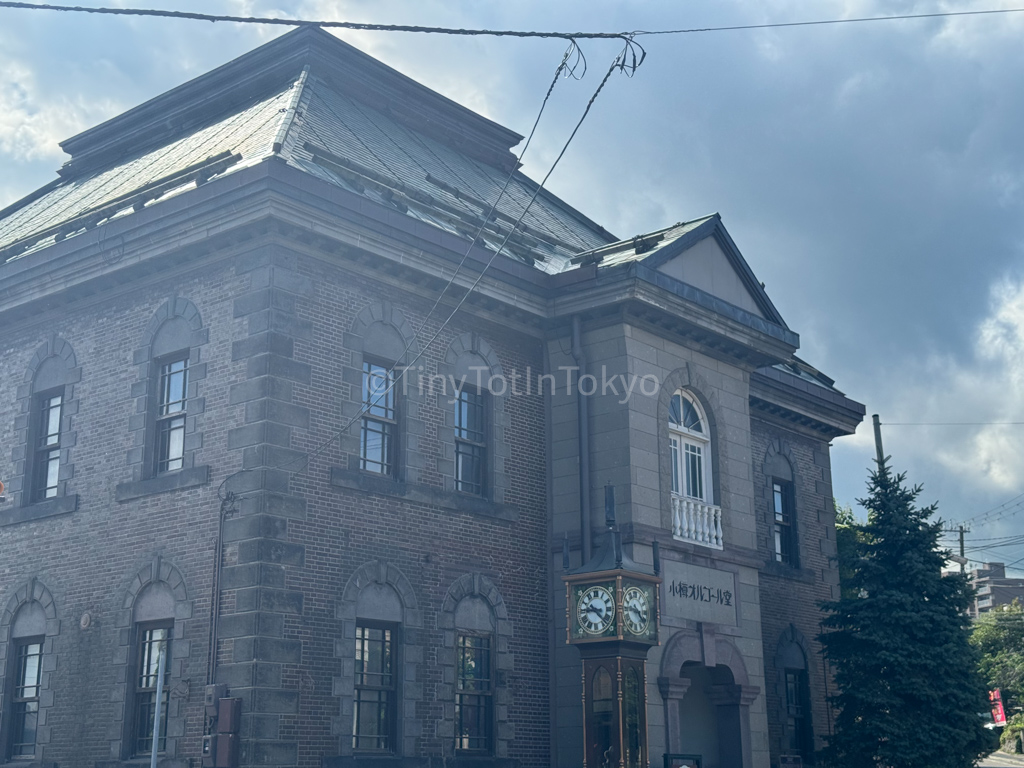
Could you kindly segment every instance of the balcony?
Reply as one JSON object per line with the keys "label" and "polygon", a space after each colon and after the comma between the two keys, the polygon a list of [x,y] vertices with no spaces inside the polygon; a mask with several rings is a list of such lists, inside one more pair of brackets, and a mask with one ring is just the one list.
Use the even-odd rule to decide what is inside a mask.
{"label": "balcony", "polygon": [[687,497],[673,495],[671,498],[673,535],[675,539],[718,550],[723,549],[722,527],[721,522],[722,512],[720,507],[708,504],[700,500]]}

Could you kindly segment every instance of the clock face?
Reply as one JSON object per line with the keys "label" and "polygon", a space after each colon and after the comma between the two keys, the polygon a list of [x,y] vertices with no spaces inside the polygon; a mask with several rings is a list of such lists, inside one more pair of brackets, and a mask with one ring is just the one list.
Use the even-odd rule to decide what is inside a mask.
{"label": "clock face", "polygon": [[577,602],[577,623],[584,633],[591,635],[599,635],[605,632],[613,623],[615,616],[615,608],[613,596],[609,590],[602,586],[587,586],[582,591]]}
{"label": "clock face", "polygon": [[646,635],[650,622],[650,601],[645,591],[635,586],[630,586],[623,592],[623,616],[625,627],[629,632],[635,635]]}

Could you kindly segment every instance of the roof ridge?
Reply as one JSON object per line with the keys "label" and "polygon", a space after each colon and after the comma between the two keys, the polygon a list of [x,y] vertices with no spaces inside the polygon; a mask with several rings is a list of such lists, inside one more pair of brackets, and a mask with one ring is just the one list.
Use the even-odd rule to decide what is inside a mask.
{"label": "roof ridge", "polygon": [[284,118],[272,145],[273,155],[281,152],[295,118],[299,102],[303,94],[310,70],[310,65],[306,64],[303,68],[298,79],[293,85],[294,92],[289,102]]}
{"label": "roof ridge", "polygon": [[237,107],[292,80],[298,67],[310,64],[317,77],[359,101],[381,110],[392,109],[394,119],[416,122],[439,139],[495,165],[509,167],[515,158],[508,149],[523,140],[521,135],[444,96],[334,36],[312,27],[292,31],[60,143],[61,148],[73,157],[58,171],[63,178],[78,176],[136,149],[156,146],[206,122],[214,122]]}

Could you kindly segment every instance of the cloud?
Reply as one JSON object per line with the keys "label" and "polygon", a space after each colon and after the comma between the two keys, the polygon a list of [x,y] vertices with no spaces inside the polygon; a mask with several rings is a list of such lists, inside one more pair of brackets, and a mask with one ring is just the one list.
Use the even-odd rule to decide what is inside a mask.
{"label": "cloud", "polygon": [[[992,286],[989,312],[973,329],[974,346],[963,354],[949,348],[920,355],[909,355],[898,365],[889,364],[883,372],[874,365],[872,373],[892,384],[887,392],[876,393],[873,405],[882,415],[884,445],[898,472],[907,468],[912,484],[926,478],[926,497],[947,499],[943,510],[957,519],[981,510],[961,509],[965,499],[1001,499],[1024,490],[1020,459],[1024,452],[1024,426],[1005,422],[1024,422],[1024,278],[1006,275]],[[856,437],[843,439],[844,452],[859,455],[864,465],[874,456],[872,431],[867,424]]]}
{"label": "cloud", "polygon": [[32,70],[26,65],[16,60],[5,58],[0,60],[0,152],[18,161],[30,161],[44,158],[56,160],[65,156],[57,144],[62,140],[117,112],[118,106],[112,99],[87,100],[81,96],[74,98],[67,95],[56,95],[48,98],[39,88]]}

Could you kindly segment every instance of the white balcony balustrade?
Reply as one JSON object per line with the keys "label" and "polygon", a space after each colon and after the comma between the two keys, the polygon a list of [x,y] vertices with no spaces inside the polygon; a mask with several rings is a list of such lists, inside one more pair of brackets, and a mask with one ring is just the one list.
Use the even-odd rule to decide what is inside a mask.
{"label": "white balcony balustrade", "polygon": [[721,550],[723,546],[722,526],[721,522],[722,512],[721,507],[709,504],[694,498],[672,495],[671,499],[672,511],[672,525],[674,538],[698,545]]}

